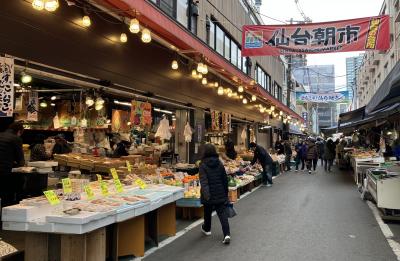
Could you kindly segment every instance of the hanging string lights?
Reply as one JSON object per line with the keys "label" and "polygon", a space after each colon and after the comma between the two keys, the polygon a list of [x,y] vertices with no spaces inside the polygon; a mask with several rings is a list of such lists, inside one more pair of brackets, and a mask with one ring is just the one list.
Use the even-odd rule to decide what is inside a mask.
{"label": "hanging string lights", "polygon": [[197,78],[197,73],[195,69],[193,69],[191,73],[191,75],[193,78]]}
{"label": "hanging string lights", "polygon": [[32,2],[32,6],[35,10],[39,10],[40,11],[44,9],[44,1],[42,0],[33,0]]}
{"label": "hanging string lights", "polygon": [[152,39],[151,37],[151,33],[149,29],[145,28],[142,31],[142,33],[141,38],[142,42],[146,43],[150,43]]}
{"label": "hanging string lights", "polygon": [[130,32],[136,34],[140,32],[140,24],[138,19],[134,18],[130,20],[130,23],[129,28]]}
{"label": "hanging string lights", "polygon": [[202,80],[202,84],[205,85],[207,84],[207,78],[204,77]]}
{"label": "hanging string lights", "polygon": [[32,3],[32,7],[36,10],[37,10],[41,11],[45,9],[46,11],[53,12],[59,7],[59,3],[58,0],[33,0]]}
{"label": "hanging string lights", "polygon": [[243,93],[244,89],[242,85],[241,85],[238,87],[238,91],[239,93]]}
{"label": "hanging string lights", "polygon": [[253,102],[257,100],[257,99],[256,95],[252,95],[251,100],[252,102],[253,100]]}
{"label": "hanging string lights", "polygon": [[88,15],[84,15],[82,18],[82,25],[85,27],[90,27],[91,23],[91,20],[89,16]]}
{"label": "hanging string lights", "polygon": [[120,38],[120,42],[122,43],[126,43],[128,40],[127,35],[125,33],[121,33]]}
{"label": "hanging string lights", "polygon": [[171,67],[173,70],[177,70],[179,67],[177,60],[173,60],[171,66]]}
{"label": "hanging string lights", "polygon": [[244,103],[242,104],[247,104],[248,102],[246,98],[243,98],[242,102]]}
{"label": "hanging string lights", "polygon": [[224,93],[224,89],[221,85],[219,88],[218,86],[218,92],[217,90],[218,95],[223,95]]}

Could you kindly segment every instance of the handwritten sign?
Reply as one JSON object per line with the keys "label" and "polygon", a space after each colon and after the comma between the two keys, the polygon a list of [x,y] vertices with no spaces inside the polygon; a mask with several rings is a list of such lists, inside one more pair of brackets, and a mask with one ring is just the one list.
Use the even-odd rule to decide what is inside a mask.
{"label": "handwritten sign", "polygon": [[12,117],[14,110],[14,61],[12,58],[0,57],[0,117]]}
{"label": "handwritten sign", "polygon": [[109,195],[108,186],[106,182],[102,181],[100,187],[101,187],[101,191],[103,196],[107,196]]}
{"label": "handwritten sign", "polygon": [[85,191],[88,199],[90,200],[93,199],[94,195],[94,193],[90,186],[89,185],[85,185],[84,188]]}
{"label": "handwritten sign", "polygon": [[144,189],[148,186],[147,185],[142,179],[139,178],[135,180],[135,184],[141,188],[139,189]]}
{"label": "handwritten sign", "polygon": [[123,192],[123,186],[119,179],[114,179],[114,183],[117,191],[119,193]]}
{"label": "handwritten sign", "polygon": [[62,179],[62,182],[63,190],[65,194],[72,193],[72,187],[71,180],[68,178],[64,178],[66,179]]}
{"label": "handwritten sign", "polygon": [[110,170],[111,176],[112,174],[113,179],[118,179],[119,178],[118,175],[117,170],[115,168],[111,168]]}
{"label": "handwritten sign", "polygon": [[130,174],[132,171],[132,167],[129,161],[127,160],[126,162],[127,168]]}
{"label": "handwritten sign", "polygon": [[48,190],[43,192],[46,198],[50,204],[51,205],[56,205],[60,204],[60,201],[56,194],[54,190]]}

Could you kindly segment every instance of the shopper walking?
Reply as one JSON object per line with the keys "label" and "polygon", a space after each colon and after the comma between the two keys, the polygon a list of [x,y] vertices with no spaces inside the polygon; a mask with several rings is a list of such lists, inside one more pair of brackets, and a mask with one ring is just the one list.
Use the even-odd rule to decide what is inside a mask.
{"label": "shopper walking", "polygon": [[318,149],[314,139],[312,138],[311,137],[308,141],[307,146],[308,147],[307,154],[307,165],[308,173],[311,174],[311,170],[315,171],[318,160]]}
{"label": "shopper walking", "polygon": [[212,211],[216,210],[218,216],[222,227],[224,237],[222,242],[225,244],[229,244],[231,239],[230,236],[230,229],[228,219],[226,212],[226,206],[228,203],[228,178],[225,169],[220,160],[215,148],[212,144],[206,144],[203,148],[202,162],[199,169],[199,173],[201,188],[201,202],[204,207],[204,223],[201,227],[202,232],[207,236],[211,235],[211,227]]}
{"label": "shopper walking", "polygon": [[297,172],[299,168],[299,165],[301,161],[301,153],[302,143],[300,140],[295,146],[295,150],[296,154],[295,159],[295,172]]}
{"label": "shopper walking", "polygon": [[286,171],[291,171],[291,168],[290,163],[291,165],[292,151],[291,144],[289,140],[286,140],[284,143],[285,162],[285,165]]}
{"label": "shopper walking", "polygon": [[301,151],[301,158],[300,158],[302,165],[301,170],[303,171],[305,168],[305,163],[307,159],[308,147],[306,140],[302,142]]}
{"label": "shopper walking", "polygon": [[328,139],[328,140],[325,145],[324,152],[324,163],[325,163],[324,167],[325,171],[331,172],[331,168],[333,164],[333,162],[335,158],[335,145],[332,139]]}
{"label": "shopper walking", "polygon": [[324,166],[324,153],[325,143],[324,139],[323,139],[319,137],[318,136],[316,144],[317,146],[319,158],[321,161],[321,166]]}
{"label": "shopper walking", "polygon": [[250,145],[250,149],[254,151],[254,156],[251,165],[254,165],[258,161],[261,165],[263,169],[262,175],[263,179],[263,184],[267,186],[268,187],[272,186],[273,183],[272,178],[272,165],[273,161],[271,157],[265,149],[259,145],[258,146],[255,142],[251,142]]}

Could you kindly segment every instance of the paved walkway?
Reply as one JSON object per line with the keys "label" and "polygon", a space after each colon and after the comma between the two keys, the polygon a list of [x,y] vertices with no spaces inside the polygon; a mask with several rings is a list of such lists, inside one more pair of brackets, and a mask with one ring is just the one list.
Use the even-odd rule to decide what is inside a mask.
{"label": "paved walkway", "polygon": [[204,261],[215,260],[240,261],[244,260],[251,261],[265,260],[282,261],[320,261],[393,261],[397,260],[381,231],[371,211],[366,203],[362,201],[349,174],[337,171],[327,174],[319,167],[316,174],[309,175],[304,172],[293,172],[282,175],[275,180],[274,186],[270,188],[262,187],[236,204],[238,216],[231,220],[232,241],[230,245],[226,246],[221,243],[222,233],[217,216],[213,218],[212,237],[206,237],[201,234],[198,226],[168,245],[158,250],[144,259],[145,261],[162,260],[185,261],[189,260]]}

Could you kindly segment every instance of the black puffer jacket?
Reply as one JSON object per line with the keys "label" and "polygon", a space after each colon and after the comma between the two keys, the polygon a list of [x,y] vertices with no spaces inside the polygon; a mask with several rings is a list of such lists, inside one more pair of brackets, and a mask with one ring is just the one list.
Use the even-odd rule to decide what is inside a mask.
{"label": "black puffer jacket", "polygon": [[201,200],[202,204],[220,204],[228,202],[228,180],[226,172],[224,167],[220,161],[218,157],[210,157],[203,160],[200,166],[199,172],[201,187]]}

